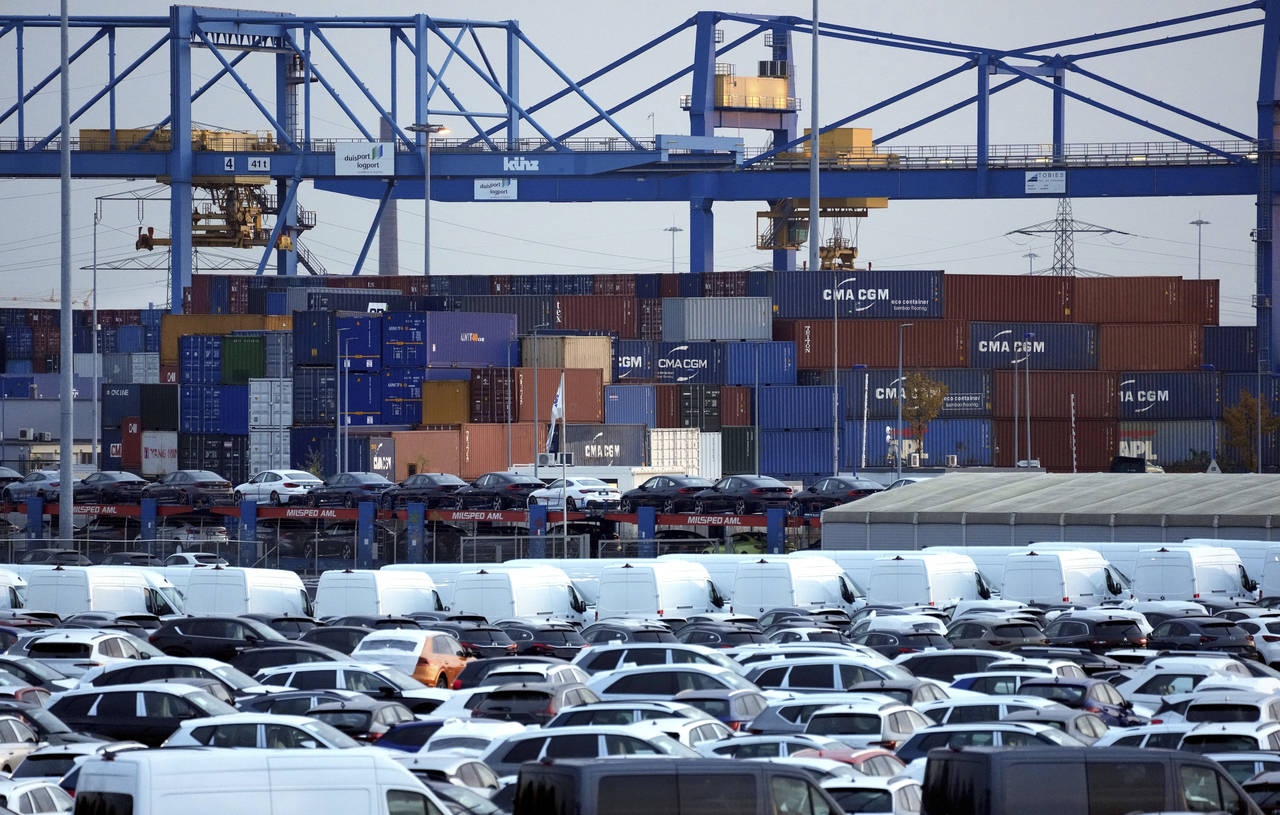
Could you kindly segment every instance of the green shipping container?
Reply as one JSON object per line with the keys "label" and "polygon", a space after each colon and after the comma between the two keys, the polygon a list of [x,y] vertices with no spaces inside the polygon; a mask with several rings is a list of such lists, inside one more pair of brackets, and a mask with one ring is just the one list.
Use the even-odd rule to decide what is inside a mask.
{"label": "green shipping container", "polygon": [[263,378],[265,374],[265,346],[262,336],[248,336],[226,335],[222,339],[221,382],[226,385],[247,385],[250,378]]}
{"label": "green shipping container", "polygon": [[723,476],[755,473],[756,447],[755,430],[754,426],[722,426],[721,431],[721,456]]}

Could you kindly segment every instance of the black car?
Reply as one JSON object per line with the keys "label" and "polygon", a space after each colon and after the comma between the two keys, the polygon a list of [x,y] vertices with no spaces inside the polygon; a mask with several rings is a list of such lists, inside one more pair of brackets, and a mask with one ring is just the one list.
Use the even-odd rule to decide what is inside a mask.
{"label": "black car", "polygon": [[183,720],[236,713],[234,708],[202,691],[176,692],[162,684],[157,684],[155,692],[121,688],[111,686],[83,688],[54,700],[49,707],[49,711],[77,730],[95,732],[114,740],[136,740],[155,748],[170,736]]}
{"label": "black car", "polygon": [[383,493],[396,485],[378,473],[368,472],[346,472],[336,474],[327,479],[320,485],[312,488],[306,497],[311,507],[317,507],[328,504],[344,506],[350,508],[364,502],[378,503]]}
{"label": "black car", "polygon": [[505,631],[492,625],[458,621],[436,621],[428,624],[430,630],[442,631],[453,635],[474,658],[486,658],[515,655],[518,649],[516,644]]}
{"label": "black car", "polygon": [[665,475],[652,477],[632,490],[623,493],[620,504],[620,512],[629,513],[642,506],[651,506],[666,514],[692,511],[695,495],[713,486],[713,482],[706,478],[678,475]]}
{"label": "black car", "polygon": [[426,628],[417,620],[407,616],[398,616],[348,615],[343,617],[339,617],[325,620],[325,629],[334,626],[341,626],[345,627],[356,626],[372,629],[402,628],[413,629]]}
{"label": "black car", "polygon": [[66,682],[66,677],[37,660],[27,657],[12,655],[0,655],[0,670],[17,677],[30,686],[43,688],[52,692],[58,692],[67,688],[54,683],[59,681]]}
{"label": "black car", "polygon": [[622,618],[614,618],[595,623],[582,630],[581,635],[588,644],[618,642],[663,643],[680,642],[667,626],[658,623]]}
{"label": "black car", "polygon": [[299,642],[321,645],[348,655],[352,652],[361,640],[368,634],[373,632],[374,628],[357,625],[345,625],[329,624],[308,631],[300,637]]}
{"label": "black car", "polygon": [[102,471],[89,474],[73,487],[74,500],[78,504],[104,504],[137,503],[149,482],[134,473],[119,471]]}
{"label": "black car", "polygon": [[344,690],[307,689],[309,690],[287,690],[276,693],[267,693],[242,699],[237,702],[237,708],[243,712],[270,713],[280,715],[304,715],[318,705],[333,701],[357,701],[373,698],[362,693]]}
{"label": "black car", "polygon": [[571,661],[587,644],[573,625],[563,622],[536,620],[506,620],[495,623],[499,628],[503,629],[515,644],[519,655],[542,656],[554,657]]}
{"label": "black car", "polygon": [[943,650],[952,648],[951,644],[943,635],[932,632],[911,632],[871,631],[852,637],[852,643],[866,646],[891,659],[907,653],[912,653],[930,649]]}
{"label": "black car", "polygon": [[806,515],[819,513],[823,510],[844,504],[884,490],[884,486],[874,481],[852,477],[827,477],[819,480],[811,486],[795,494],[788,505],[788,512],[793,515]]}
{"label": "black car", "polygon": [[706,622],[698,622],[685,625],[676,632],[676,637],[680,642],[714,648],[728,648],[751,644],[772,642],[758,625],[750,624]]}
{"label": "black car", "polygon": [[39,548],[27,551],[19,557],[18,564],[40,564],[86,566],[93,565],[91,560],[74,549]]}
{"label": "black car", "polygon": [[738,515],[760,513],[770,508],[785,508],[793,495],[791,489],[777,479],[767,476],[737,475],[723,478],[712,486],[693,495],[693,512],[699,514],[718,512],[730,512]]}
{"label": "black car", "polygon": [[562,660],[551,658],[531,656],[512,656],[481,659],[468,661],[452,684],[451,689],[458,690],[476,687],[487,684],[484,680],[491,672],[516,664],[542,663],[556,665],[563,664]]}
{"label": "black car", "polygon": [[357,740],[370,743],[377,741],[393,727],[415,721],[415,715],[409,708],[399,702],[382,699],[369,698],[365,700],[341,700],[321,702],[305,714],[324,722]]}
{"label": "black car", "polygon": [[164,566],[164,560],[156,555],[145,552],[127,552],[116,552],[107,554],[101,561],[102,565],[160,566]]}
{"label": "black car", "polygon": [[267,642],[289,642],[273,629],[257,620],[243,617],[214,617],[210,616],[177,619],[168,621],[149,637],[150,643],[171,656],[189,657],[207,657],[229,662],[242,650]]}
{"label": "black car", "polygon": [[1252,636],[1230,620],[1207,616],[1186,616],[1166,620],[1157,625],[1147,639],[1147,648],[1155,650],[1177,650],[1181,649],[1220,652],[1256,659],[1257,653]]}
{"label": "black car", "polygon": [[1121,662],[1106,656],[1084,649],[1046,646],[1029,646],[1012,650],[1014,654],[1033,659],[1060,659],[1073,662],[1081,667],[1087,675],[1091,676],[1107,672],[1121,670],[1124,666]]}
{"label": "black car", "polygon": [[93,732],[80,732],[72,729],[57,716],[42,706],[33,702],[27,702],[12,698],[0,697],[0,715],[10,715],[19,718],[40,736],[40,742],[52,745],[98,742],[104,739]]}
{"label": "black car", "polygon": [[599,702],[601,697],[580,683],[555,684],[540,682],[520,682],[499,685],[471,712],[474,717],[511,721],[529,725],[542,725],[551,720],[562,708]]}
{"label": "black car", "polygon": [[287,640],[283,642],[264,642],[257,645],[240,651],[229,663],[234,667],[247,675],[253,675],[263,670],[283,665],[330,661],[345,661],[350,655],[313,643]]}
{"label": "black car", "polygon": [[1060,615],[1047,625],[1044,632],[1051,645],[1082,648],[1101,653],[1111,650],[1129,648],[1142,648],[1147,646],[1147,638],[1134,620],[1121,616],[1108,614],[1105,610],[1080,610]]}
{"label": "black car", "polygon": [[954,648],[970,648],[1000,650],[1007,650],[1030,645],[1047,645],[1048,641],[1040,628],[1028,619],[1012,616],[994,616],[966,615],[954,620],[945,636]]}
{"label": "black car", "polygon": [[452,474],[436,473],[417,473],[385,491],[380,498],[382,507],[388,509],[405,507],[408,503],[421,502],[429,509],[454,506],[454,493],[468,483]]}
{"label": "black car", "polygon": [[157,481],[146,486],[140,493],[140,498],[152,498],[163,504],[171,504],[200,508],[215,505],[228,505],[232,503],[232,484],[217,474],[206,470],[178,470],[164,475]]}
{"label": "black car", "polygon": [[298,640],[304,634],[318,626],[318,622],[311,617],[290,615],[256,614],[246,614],[245,617],[258,620],[270,626],[287,639],[292,640]]}
{"label": "black car", "polygon": [[454,493],[454,506],[459,509],[483,509],[492,510],[515,509],[522,510],[527,507],[529,494],[545,487],[545,483],[537,478],[505,472],[491,472],[476,479],[469,484],[459,488]]}

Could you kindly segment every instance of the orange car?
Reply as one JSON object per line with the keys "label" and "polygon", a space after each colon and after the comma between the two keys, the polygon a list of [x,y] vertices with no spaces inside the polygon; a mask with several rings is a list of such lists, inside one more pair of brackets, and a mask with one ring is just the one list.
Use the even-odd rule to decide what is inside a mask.
{"label": "orange car", "polygon": [[469,661],[460,642],[447,632],[410,629],[382,629],[371,633],[358,643],[352,654],[352,658],[380,663],[400,670],[429,686],[448,688]]}

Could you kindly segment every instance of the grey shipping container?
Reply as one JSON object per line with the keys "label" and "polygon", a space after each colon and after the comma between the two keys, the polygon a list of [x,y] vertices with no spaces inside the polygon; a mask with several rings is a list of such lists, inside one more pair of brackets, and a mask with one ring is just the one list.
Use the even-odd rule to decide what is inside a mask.
{"label": "grey shipping container", "polygon": [[575,466],[644,466],[647,462],[647,426],[638,424],[568,424],[565,429],[566,451],[573,453]]}
{"label": "grey shipping container", "polygon": [[[1120,421],[1117,430],[1118,455],[1140,457],[1169,469],[1182,469],[1202,472],[1208,467],[1215,444],[1215,422],[1211,420],[1190,420],[1186,421]],[[1218,456],[1221,460],[1225,428],[1218,423],[1217,432]]]}
{"label": "grey shipping container", "polygon": [[664,298],[663,303],[663,340],[669,342],[702,341],[772,340],[772,304],[769,297],[696,297],[692,298]]}

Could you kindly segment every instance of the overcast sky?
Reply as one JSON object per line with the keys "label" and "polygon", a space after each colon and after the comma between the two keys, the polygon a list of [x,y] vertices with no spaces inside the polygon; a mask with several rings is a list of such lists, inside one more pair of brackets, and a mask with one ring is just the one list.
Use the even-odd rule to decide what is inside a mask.
{"label": "overcast sky", "polygon": [[[436,203],[433,207],[433,273],[664,272],[671,267],[670,225],[688,227],[687,204]],[[1222,323],[1252,324],[1254,200],[1248,196],[1073,200],[1075,218],[1131,234],[1078,237],[1077,266],[1109,275],[1196,274],[1196,228],[1187,222],[1203,217],[1203,276],[1222,279]],[[894,201],[859,224],[860,259],[881,268],[940,268],[952,273],[1026,273],[1030,251],[1036,270],[1050,265],[1052,236],[1006,237],[1008,231],[1054,218],[1054,199],[1026,201]],[[822,18],[832,23],[997,48],[1012,48],[1203,11],[1205,3],[1119,4],[1094,0],[1055,4],[1003,0],[875,3],[823,0]],[[1254,131],[1261,28],[1088,61],[1089,70],[1247,134]],[[425,7],[436,18],[518,19],[525,34],[567,74],[579,78],[710,5],[674,0],[651,2],[450,2]],[[1,306],[53,306],[57,301],[59,204],[58,181],[0,179]],[[824,125],[958,64],[953,58],[824,39],[821,51],[822,118]],[[135,253],[133,243],[139,223],[168,232],[167,203],[104,200],[98,238],[100,307],[142,307],[168,297],[164,270],[105,269],[111,263],[164,261],[160,253]],[[305,207],[316,210],[320,224],[303,239],[332,272],[352,267],[375,209],[375,202],[314,191],[308,183],[299,195]],[[93,229],[95,197],[157,190],[150,179],[74,179],[73,244],[76,301],[90,296]],[[1043,88],[1019,87],[992,98],[992,144],[1042,143],[1050,139],[1050,96]],[[634,64],[589,86],[590,95],[605,107],[617,103],[690,62],[694,37],[687,31]],[[754,249],[757,202],[718,202],[715,207],[716,269],[748,269],[769,263],[771,254]],[[167,47],[150,60],[120,89],[118,127],[152,125],[168,112]],[[634,135],[688,132],[688,119],[677,100],[691,85],[686,78],[618,113],[619,123]],[[929,92],[853,123],[885,133],[972,94],[977,80],[972,70]],[[1070,100],[1067,105],[1067,142],[1167,141],[1160,135]],[[268,128],[233,81],[226,79],[195,106],[194,119],[203,125],[246,131]],[[329,37],[377,97],[390,96],[386,37],[352,32]],[[1067,86],[1193,137],[1219,139],[1224,135],[1128,98],[1083,77],[1071,76]],[[971,145],[975,140],[971,107],[894,140],[895,145]],[[280,6],[313,15],[348,15],[359,8],[394,17],[424,10],[419,4],[389,0],[363,4],[312,0]],[[400,205],[400,262],[405,273],[422,272],[422,203]],[[100,87],[107,59],[101,44],[71,70],[73,111]],[[356,138],[358,129],[314,86],[313,137]],[[168,15],[168,5],[147,0],[71,1],[71,14]],[[58,60],[56,32],[28,36],[25,68],[28,87]],[[371,130],[377,118],[328,54],[316,47],[313,57]],[[527,50],[522,57],[522,100],[533,101],[558,87],[554,76]],[[27,111],[27,136],[44,136],[57,124],[57,82]],[[498,110],[496,99],[465,77],[465,66],[455,60],[448,78],[467,104],[479,110]],[[0,40],[0,110],[15,102],[13,35]],[[747,76],[770,54],[758,36],[722,58]],[[588,117],[588,107],[565,103],[537,116],[554,133]],[[796,35],[797,91],[806,102],[800,127],[808,125],[809,38]],[[243,74],[257,93],[270,101],[274,86],[268,58],[260,56]],[[761,2],[740,7],[744,12],[809,16],[810,3]],[[57,2],[9,1],[4,12],[57,14]],[[128,65],[146,45],[122,31],[117,65]],[[209,53],[192,54],[197,86],[218,69]],[[211,250],[203,264],[228,258],[256,264],[257,253]],[[102,102],[72,128],[104,126],[107,114]],[[762,131],[720,131],[762,148],[770,137]],[[500,73],[503,54],[498,40],[481,36]],[[219,0],[219,7],[263,8],[264,3]],[[17,136],[13,117],[0,126],[0,139]],[[401,81],[401,110],[412,111],[407,81]],[[687,268],[687,248],[677,242],[676,267]],[[723,25],[729,40],[747,30],[741,23]],[[446,50],[436,45],[430,62],[438,68]],[[402,49],[399,67],[405,77],[412,62]],[[449,121],[456,134],[465,134],[465,121]],[[611,135],[608,127],[594,127],[588,134]],[[84,40],[73,33],[73,50]]]}

